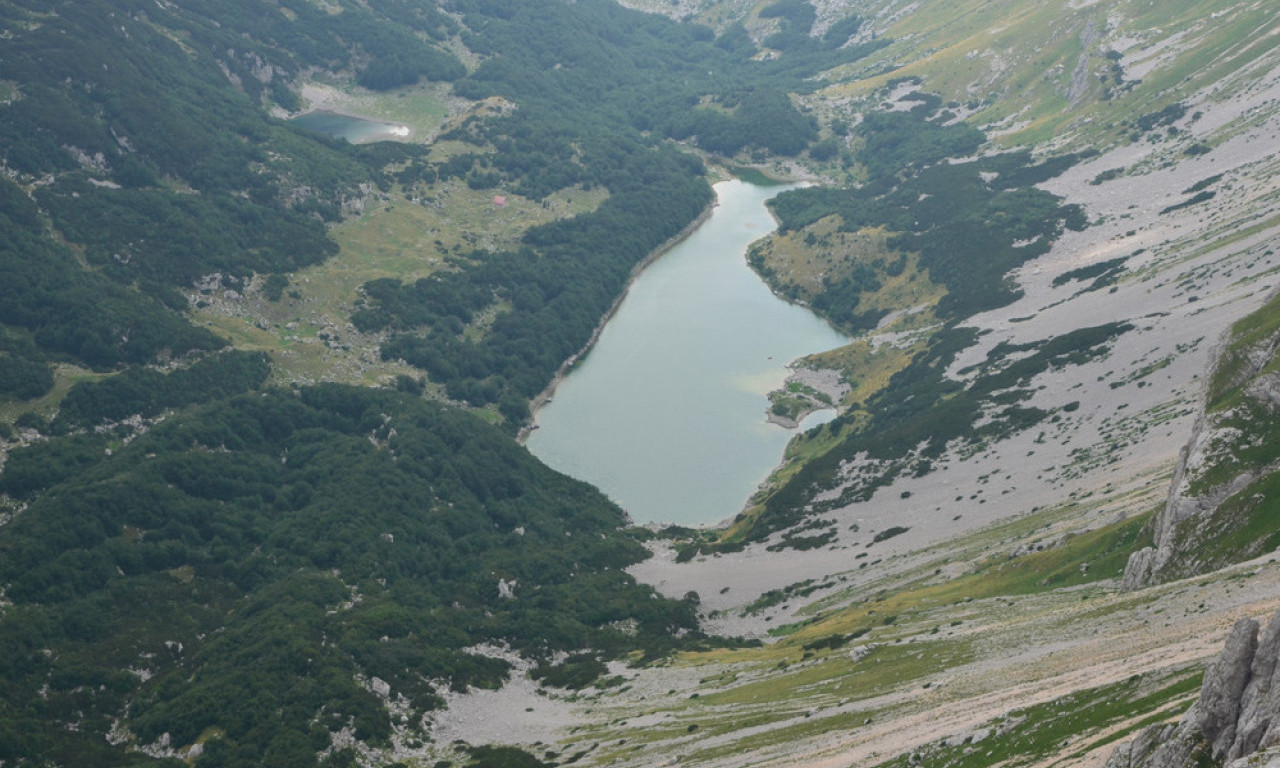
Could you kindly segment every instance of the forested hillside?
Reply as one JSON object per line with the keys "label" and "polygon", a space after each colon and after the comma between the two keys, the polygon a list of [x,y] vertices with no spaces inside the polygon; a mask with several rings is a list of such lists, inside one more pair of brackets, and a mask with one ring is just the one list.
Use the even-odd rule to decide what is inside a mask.
{"label": "forested hillside", "polygon": [[[161,361],[225,344],[180,319],[188,304],[181,291],[208,274],[233,287],[255,273],[285,272],[325,259],[336,251],[324,228],[367,183],[388,183],[383,166],[417,154],[417,148],[391,144],[361,151],[302,136],[266,113],[269,104],[298,105],[288,81],[305,68],[354,66],[356,52],[401,51],[416,62],[411,73],[451,79],[464,73],[457,59],[366,10],[353,8],[342,23],[308,3],[267,11],[265,6],[75,2],[67,3],[5,3],[0,9],[6,30],[0,67],[5,96],[0,112],[6,225],[2,267],[7,289],[0,299],[0,320],[35,343],[12,355],[36,366],[65,361],[96,369]],[[377,66],[356,67],[362,77]]]}
{"label": "forested hillside", "polygon": [[[872,52],[879,44],[844,46],[861,22],[854,17],[813,44],[801,13],[787,55],[765,61],[741,27],[722,32],[626,10],[609,2],[411,2],[154,3],[0,2],[0,362],[3,474],[0,760],[17,765],[167,765],[184,756],[205,765],[348,765],[374,755],[434,754],[425,727],[447,692],[500,686],[514,653],[534,661],[547,685],[583,688],[624,655],[639,665],[703,642],[694,600],[665,599],[624,572],[648,554],[618,508],[593,489],[545,469],[509,438],[528,417],[527,402],[586,341],[641,259],[693,222],[712,200],[703,161],[674,140],[722,155],[795,156],[817,139],[816,124],[791,101],[817,72]],[[386,377],[387,389],[297,385],[273,373],[280,350],[239,349],[192,315],[214,297],[254,294],[280,303],[296,272],[336,257],[332,227],[382,202],[428,198],[453,179],[540,203],[556,193],[607,191],[598,208],[527,230],[518,250],[454,252],[431,280],[369,282],[349,319],[381,344],[384,359],[408,361],[457,402],[499,406],[505,433],[458,409],[424,401],[422,380]],[[313,76],[371,93],[444,82],[458,104],[481,105],[439,137],[355,146],[296,128],[283,118],[303,108],[302,85]],[[484,312],[495,317],[484,334],[463,333]],[[432,141],[469,150],[437,156]]]}
{"label": "forested hillside", "polygon": [[[1280,89],[1274,11],[1267,2],[776,0],[0,0],[0,764],[22,766],[323,766],[774,765],[1092,765],[1125,734],[1179,714],[1198,685],[1209,636],[1243,614],[1275,609],[1275,374],[1276,102]],[[771,288],[854,336],[850,346],[800,362],[792,374],[840,383],[831,396],[797,379],[786,389],[839,407],[834,420],[795,439],[784,464],[727,530],[641,529],[597,490],[545,468],[512,438],[531,422],[530,403],[589,341],[640,265],[709,211],[712,179],[765,173],[811,182],[773,199],[780,230],[748,255]],[[291,117],[334,104],[366,105],[401,129],[394,140],[357,144],[304,130]],[[1214,338],[1242,318],[1214,367]]]}
{"label": "forested hillside", "polygon": [[[478,405],[500,401],[509,420],[523,421],[522,404],[540,391],[563,361],[581,349],[641,258],[688,225],[711,200],[701,161],[660,138],[687,140],[710,152],[731,156],[747,149],[763,157],[799,154],[818,136],[814,121],[797,110],[787,94],[814,89],[808,78],[829,67],[858,59],[879,46],[872,44],[841,47],[857,29],[856,17],[821,44],[799,46],[778,59],[756,61],[757,48],[738,26],[716,36],[712,29],[628,11],[610,2],[552,3],[459,2],[468,47],[487,58],[454,88],[468,98],[502,97],[521,105],[514,113],[446,135],[474,146],[474,166],[451,169],[478,186],[507,188],[536,200],[570,185],[607,188],[610,197],[596,212],[528,231],[522,252],[465,254],[462,270],[405,285],[383,283],[366,286],[369,304],[352,318],[363,331],[391,330],[383,358],[403,358],[446,385],[451,396]],[[460,339],[458,334],[478,313],[498,304],[506,305],[482,340]],[[416,162],[398,176],[403,184],[438,178],[437,170]]]}
{"label": "forested hillside", "polygon": [[[182,413],[123,445],[118,433],[71,434],[13,454],[0,483],[25,508],[4,528],[2,569],[8,603],[3,628],[5,726],[0,746],[8,761],[43,756],[61,764],[110,764],[124,757],[103,738],[112,730],[123,745],[208,741],[202,764],[307,763],[346,727],[361,741],[389,747],[392,739],[422,739],[417,722],[440,703],[437,687],[496,686],[510,665],[466,650],[479,643],[502,644],[549,663],[556,652],[591,649],[605,659],[636,649],[654,656],[698,636],[693,605],[659,598],[621,572],[645,555],[639,543],[617,533],[623,515],[596,490],[546,469],[501,433],[466,414],[394,393],[331,386],[242,396]],[[392,717],[377,696],[383,683],[405,701],[407,719]]]}

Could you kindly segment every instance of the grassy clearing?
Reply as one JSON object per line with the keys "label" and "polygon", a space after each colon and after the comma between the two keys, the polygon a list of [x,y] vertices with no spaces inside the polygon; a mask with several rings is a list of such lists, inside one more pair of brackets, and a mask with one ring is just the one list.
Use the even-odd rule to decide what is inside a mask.
{"label": "grassy clearing", "polygon": [[906,367],[918,346],[900,347],[887,344],[876,344],[866,339],[861,339],[847,346],[803,358],[801,364],[812,367],[837,370],[852,388],[843,401],[844,406],[855,406],[866,402],[871,396],[884,388],[894,374]]}
{"label": "grassy clearing", "polygon": [[880,229],[855,232],[840,232],[841,218],[829,215],[802,230],[773,236],[757,244],[765,265],[775,276],[776,281],[788,291],[796,291],[801,299],[808,300],[824,289],[823,281],[849,269],[854,263],[888,259],[894,254],[884,244],[889,234]]}
{"label": "grassy clearing", "polygon": [[773,236],[754,245],[750,259],[776,292],[789,299],[811,305],[834,284],[850,279],[858,279],[863,285],[854,308],[859,315],[873,313],[880,315],[902,312],[892,324],[898,331],[929,326],[935,321],[931,309],[946,293],[944,288],[933,283],[921,267],[916,254],[900,254],[888,248],[886,242],[892,233],[880,228],[869,228],[854,232],[842,231],[840,216],[828,216],[798,231]]}
{"label": "grassy clearing", "polygon": [[[808,605],[801,613],[818,618],[795,636],[799,643],[838,633],[850,633],[875,624],[875,616],[899,615],[1000,596],[1039,594],[1106,581],[1121,575],[1128,553],[1149,544],[1146,525],[1153,512],[1149,507],[1142,513],[1082,531],[1081,527],[1101,511],[1114,516],[1115,510],[1150,502],[1146,494],[1137,490],[1128,497],[1114,496],[1043,509],[938,545],[922,553],[932,557],[910,572],[896,574],[881,583],[874,582],[832,593]],[[1153,480],[1162,486],[1168,479],[1163,472]]]}
{"label": "grassy clearing", "polygon": [[857,662],[848,652],[833,652],[823,657],[786,666],[779,662],[780,670],[764,679],[705,697],[708,704],[730,704],[802,698],[812,703],[816,697],[836,698],[854,695],[859,698],[868,698],[889,692],[909,683],[923,680],[972,661],[975,650],[968,639],[950,638],[916,643],[879,644]]}
{"label": "grassy clearing", "polygon": [[108,374],[96,373],[90,370],[67,364],[59,364],[54,367],[54,386],[50,392],[41,397],[30,400],[0,399],[0,423],[12,424],[17,417],[25,413],[33,413],[45,418],[51,418],[56,412],[59,404],[67,391],[77,383],[105,378]]}
{"label": "grassy clearing", "polygon": [[1130,553],[1150,543],[1147,525],[1152,513],[1137,515],[1082,532],[1058,531],[1054,521],[1072,514],[1082,518],[1085,511],[1078,506],[1045,511],[971,535],[971,541],[948,542],[946,562],[968,562],[963,575],[953,578],[940,574],[942,561],[927,562],[912,573],[899,573],[886,585],[863,584],[818,600],[801,613],[813,616],[773,646],[743,651],[717,651],[710,657],[723,662],[804,657],[806,644],[819,650],[836,637],[846,638],[834,647],[903,638],[922,631],[931,634],[936,609],[992,598],[1041,594],[1118,579]]}
{"label": "grassy clearing", "polygon": [[[690,760],[708,760],[850,729],[878,713],[873,707],[861,706],[856,702],[900,689],[920,686],[951,668],[971,662],[975,652],[970,640],[950,638],[927,642],[878,645],[856,659],[842,651],[816,658],[806,651],[802,657],[793,646],[739,651],[732,654],[731,672],[703,679],[698,693],[664,698],[659,708],[636,713],[649,721],[643,728],[627,728],[627,717],[620,717],[605,725],[578,731],[568,752],[588,744],[600,746],[591,762],[599,765],[644,749],[667,755],[679,748]],[[723,651],[683,658],[678,664],[722,668]]]}
{"label": "grassy clearing", "polygon": [[452,180],[405,192],[411,199],[400,198],[378,202],[362,215],[337,226],[332,233],[342,249],[340,255],[328,263],[374,275],[409,280],[428,274],[441,266],[443,258],[448,254],[467,253],[475,249],[499,251],[518,248],[522,236],[531,227],[594,210],[607,198],[607,190],[597,188],[590,191],[575,189],[562,191],[539,202],[504,193],[505,205],[494,205],[494,191],[471,189],[461,181]]}
{"label": "grassy clearing", "polygon": [[858,710],[823,716],[812,716],[807,712],[791,718],[790,724],[735,740],[729,745],[716,748],[694,750],[689,753],[689,760],[700,762],[733,755],[748,754],[756,751],[787,744],[833,732],[842,733],[851,732],[864,725],[868,718],[874,718],[875,712],[864,710]]}
{"label": "grassy clearing", "polygon": [[[198,297],[203,304],[194,311],[195,320],[232,341],[238,348],[266,351],[273,356],[275,382],[336,381],[366,384],[381,384],[399,374],[422,378],[422,372],[397,363],[381,361],[376,351],[381,338],[358,333],[347,324],[365,282],[383,277],[410,282],[450,267],[449,257],[480,250],[516,249],[525,231],[534,226],[592,210],[607,198],[607,190],[564,190],[539,203],[508,194],[505,206],[495,206],[492,191],[475,191],[455,179],[416,190],[417,202],[400,191],[370,199],[363,214],[352,217],[333,228],[332,235],[341,247],[337,256],[293,274],[280,302],[267,302],[256,285],[235,301],[214,295]],[[501,309],[500,303],[480,317],[468,333],[481,334]]]}
{"label": "grassy clearing", "polygon": [[974,597],[1002,594],[1006,595],[1027,594],[1058,588],[1081,585],[1121,576],[1130,553],[1150,544],[1148,526],[1149,514],[1129,518],[1091,531],[1068,537],[1061,545],[1003,561],[996,560],[988,563],[981,575],[967,576],[952,583],[957,589],[969,589]]}

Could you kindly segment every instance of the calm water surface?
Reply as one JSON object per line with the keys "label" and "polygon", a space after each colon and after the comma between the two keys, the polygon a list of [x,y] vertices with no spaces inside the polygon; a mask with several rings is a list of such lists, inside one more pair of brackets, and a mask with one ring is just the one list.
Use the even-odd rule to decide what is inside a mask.
{"label": "calm water surface", "polygon": [[391,123],[366,119],[342,114],[326,110],[316,110],[296,117],[291,122],[308,130],[337,138],[341,138],[353,143],[407,136],[409,132],[407,127]]}
{"label": "calm water surface", "polygon": [[[767,393],[784,382],[786,364],[798,357],[843,345],[848,340],[811,312],[776,298],[744,261],[748,244],[776,228],[764,202],[790,186],[763,187],[731,180],[715,185],[719,204],[704,225],[642,273],[588,355],[561,383],[552,402],[539,411],[527,447],[549,466],[598,486],[640,523],[656,521],[695,524],[716,522],[735,515],[782,457],[787,442],[796,433],[766,422]],[[803,426],[813,427],[833,414],[814,414]]]}

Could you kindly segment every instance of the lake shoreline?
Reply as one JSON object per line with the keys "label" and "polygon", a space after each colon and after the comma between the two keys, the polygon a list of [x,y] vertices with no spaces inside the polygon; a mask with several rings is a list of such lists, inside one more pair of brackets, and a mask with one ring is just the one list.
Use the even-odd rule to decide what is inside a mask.
{"label": "lake shoreline", "polygon": [[[548,387],[537,404],[536,427],[523,434],[524,445],[551,467],[596,484],[641,523],[653,520],[700,526],[733,518],[779,463],[794,433],[767,422],[768,393],[783,384],[791,361],[848,343],[847,337],[806,308],[780,299],[748,265],[744,255],[751,243],[777,229],[766,201],[792,185],[767,187],[732,178],[716,184],[716,204],[643,262],[592,344],[562,367],[554,388]],[[805,426],[814,426],[821,418],[813,415]]]}
{"label": "lake shoreline", "polygon": [[301,95],[306,107],[294,112],[281,109],[273,115],[288,122],[313,113],[326,113],[341,117],[387,126],[388,130],[351,142],[355,145],[387,140],[405,142],[413,141],[415,132],[413,128],[405,123],[359,114],[351,108],[352,96],[335,87],[316,83],[309,83],[302,86]]}
{"label": "lake shoreline", "polygon": [[838,415],[844,411],[841,401],[852,390],[838,369],[807,364],[795,361],[786,365],[788,373],[782,387],[770,393],[787,391],[789,384],[796,383],[826,396],[831,402],[825,403],[811,395],[806,395],[807,405],[798,411],[794,418],[777,414],[770,408],[767,412],[766,420],[785,429],[798,430],[808,416],[826,410],[833,410]]}
{"label": "lake shoreline", "polygon": [[[383,141],[409,141],[412,136],[412,129],[406,124],[353,114],[348,111],[328,106],[311,108],[289,118],[290,122],[317,115],[336,117],[368,124],[372,126],[377,126],[378,130],[354,139],[345,136],[336,138],[343,138],[352,144],[365,144]],[[334,135],[323,131],[319,131],[328,135]]]}
{"label": "lake shoreline", "polygon": [[634,266],[622,290],[602,317],[583,347],[564,361],[558,369],[550,382],[530,403],[531,422],[519,430],[516,439],[522,445],[537,426],[537,414],[552,398],[556,390],[573,367],[594,347],[605,327],[614,316],[636,281],[648,266],[689,237],[709,219],[719,204],[719,194],[703,208],[702,212],[679,232],[657,247]]}

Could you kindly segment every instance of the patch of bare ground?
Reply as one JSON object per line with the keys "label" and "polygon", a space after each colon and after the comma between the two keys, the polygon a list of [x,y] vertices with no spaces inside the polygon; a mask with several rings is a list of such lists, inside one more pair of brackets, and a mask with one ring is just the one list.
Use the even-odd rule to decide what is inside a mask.
{"label": "patch of bare ground", "polygon": [[[1230,625],[1241,616],[1267,616],[1280,602],[1275,586],[1280,569],[1273,560],[1249,563],[1226,572],[1131,593],[1117,592],[1113,583],[1034,595],[966,601],[929,610],[900,632],[879,633],[877,651],[850,665],[843,651],[793,664],[782,674],[775,656],[733,663],[733,654],[722,654],[685,671],[701,678],[693,701],[687,688],[670,689],[671,669],[639,672],[624,691],[593,699],[589,707],[597,725],[578,741],[640,740],[631,751],[608,751],[609,765],[651,765],[662,755],[679,755],[681,763],[731,768],[746,766],[827,766],[869,765],[944,739],[960,740],[990,729],[992,722],[1029,707],[1137,675],[1159,680],[1197,667],[1216,654]],[[894,663],[891,656],[876,656],[883,648],[923,660],[918,674],[908,673],[886,690],[875,683],[879,665]],[[936,647],[961,640],[974,650],[971,660],[940,670],[926,663]],[[755,687],[766,693],[769,677],[792,673],[806,683],[776,691],[777,700],[757,704],[733,692]],[[674,725],[668,738],[648,738],[618,723],[643,712],[644,723]],[[1136,717],[1081,735],[1081,745],[1125,731],[1140,718]],[[708,730],[716,722],[743,722],[743,728],[720,729],[713,738],[689,740],[692,724]],[[1099,765],[1110,752],[1103,745],[1071,760],[1070,765]],[[749,725],[771,706],[795,714]],[[959,625],[941,641],[923,626],[949,626],[949,619]],[[824,721],[846,723],[841,728],[806,728],[806,724]],[[1178,715],[1186,697],[1165,708],[1170,717]],[[860,690],[860,679],[872,687]],[[824,680],[823,666],[832,668]]]}

